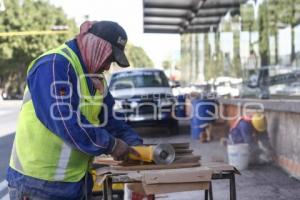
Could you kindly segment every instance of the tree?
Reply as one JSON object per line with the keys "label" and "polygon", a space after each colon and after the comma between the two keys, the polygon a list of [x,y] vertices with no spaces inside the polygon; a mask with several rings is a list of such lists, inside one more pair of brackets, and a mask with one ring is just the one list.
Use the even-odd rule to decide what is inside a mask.
{"label": "tree", "polygon": [[208,34],[209,33],[205,33],[204,38],[204,69],[205,79],[208,80],[212,78],[213,78],[213,66],[211,66],[211,47],[209,43]]}
{"label": "tree", "polygon": [[180,52],[181,54],[180,63],[182,74],[184,74],[184,76],[182,76],[183,80],[181,80],[185,83],[190,83],[191,73],[190,61],[191,59],[190,46],[191,48],[190,41],[191,34],[185,33],[183,35],[182,33],[180,37],[181,39],[181,48]]}
{"label": "tree", "polygon": [[[291,26],[291,55],[290,59],[292,63],[293,62],[295,58],[295,28],[296,26],[299,22],[296,13],[299,12],[300,0],[286,0],[284,1],[276,1],[277,5],[278,3],[278,7],[277,11],[279,11],[278,17],[280,22],[284,24],[287,24]],[[274,2],[275,0],[271,1]]]}
{"label": "tree", "polygon": [[277,27],[279,20],[279,14],[281,11],[280,5],[278,0],[269,0],[268,9],[269,30],[271,36],[274,36],[275,40],[275,56],[274,60],[275,64],[278,64],[278,27]]}
{"label": "tree", "polygon": [[74,20],[68,19],[61,8],[58,8],[50,4],[46,1],[42,1],[24,0],[23,4],[19,4],[19,0],[5,0],[6,11],[0,13],[0,32],[36,31],[51,30],[54,26],[65,25],[69,27],[69,34],[45,35],[30,35],[20,36],[0,37],[0,65],[2,70],[6,71],[14,68],[18,68],[18,70],[24,69],[32,59],[44,52],[61,44],[73,36],[76,30],[76,25]]}
{"label": "tree", "polygon": [[164,70],[168,70],[171,69],[171,61],[169,60],[164,60],[162,63],[162,65],[164,69]]}
{"label": "tree", "polygon": [[232,26],[231,28],[232,25],[231,20],[227,20],[223,18],[221,21],[220,28],[221,26],[221,31],[224,32],[231,32],[232,30]]}
{"label": "tree", "polygon": [[268,7],[268,2],[264,1],[259,7],[259,18],[258,16],[259,23],[259,49],[261,60],[261,66],[265,66],[269,65],[269,35],[268,12],[267,11]]}
{"label": "tree", "polygon": [[[61,44],[67,40],[72,38],[77,29],[74,19],[68,19],[62,9],[56,7],[45,1],[24,0],[21,4],[19,0],[5,0],[5,11],[0,12],[0,32],[10,33],[11,32],[38,31],[49,31],[55,26],[67,26],[68,30],[67,34],[36,35],[12,36],[0,37],[0,77],[2,86],[9,88],[13,87],[14,89],[22,85],[25,79],[26,69],[30,62],[36,57],[42,53]],[[9,81],[14,82],[15,86],[9,83]],[[19,88],[18,91],[21,92],[23,88]]]}
{"label": "tree", "polygon": [[213,61],[213,65],[215,69],[214,72],[215,70],[214,76],[215,78],[219,76],[223,75],[224,71],[224,56],[222,50],[221,52],[220,43],[220,32],[216,32],[215,35],[215,55]]}
{"label": "tree", "polygon": [[205,34],[204,39],[204,61],[205,65],[204,67],[205,79],[207,80],[218,77],[218,76],[223,75],[224,69],[223,70],[224,64],[224,58],[223,54],[220,49],[220,33],[216,32],[215,35],[215,52],[212,56],[211,51],[211,47],[209,43],[208,34],[208,33]]}
{"label": "tree", "polygon": [[[233,30],[233,59],[232,63],[231,76],[237,77],[241,77],[242,75],[241,63],[240,52],[240,31],[238,30]],[[237,15],[232,18],[232,23],[239,23],[239,15],[238,17]]]}
{"label": "tree", "polygon": [[130,61],[131,66],[136,67],[153,67],[153,63],[152,61],[146,53],[142,47],[133,46],[135,45],[129,43],[126,48],[126,54],[128,57],[129,63]]}
{"label": "tree", "polygon": [[240,6],[242,7],[240,8],[241,12],[242,26],[242,30],[248,31],[249,33],[249,51],[251,51],[252,47],[251,37],[252,33],[253,30],[257,30],[257,26],[254,13],[254,8],[252,4],[245,4]]}

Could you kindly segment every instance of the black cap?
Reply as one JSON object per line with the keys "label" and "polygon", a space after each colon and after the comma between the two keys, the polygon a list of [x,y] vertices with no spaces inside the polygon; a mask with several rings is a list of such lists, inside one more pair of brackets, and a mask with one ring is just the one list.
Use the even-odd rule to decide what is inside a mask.
{"label": "black cap", "polygon": [[127,42],[127,35],[124,29],[118,24],[114,22],[110,21],[100,21],[95,23],[94,23],[88,32],[93,34],[109,42],[112,46],[112,48],[114,59],[118,64],[119,66],[124,67],[128,67],[129,63],[124,52],[125,46]]}

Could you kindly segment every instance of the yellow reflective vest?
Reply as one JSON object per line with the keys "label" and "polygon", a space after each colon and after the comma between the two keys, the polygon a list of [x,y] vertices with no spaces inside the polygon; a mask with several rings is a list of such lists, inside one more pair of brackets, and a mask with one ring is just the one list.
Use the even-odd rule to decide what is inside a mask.
{"label": "yellow reflective vest", "polygon": [[[30,93],[28,87],[26,87],[21,111],[19,116],[14,144],[10,161],[10,167],[23,174],[32,177],[50,181],[76,182],[82,179],[87,171],[92,157],[68,145],[60,138],[44,126],[35,114],[33,103],[30,97]],[[96,94],[92,96],[89,91],[83,69],[78,57],[67,45],[63,44],[63,45],[55,49],[49,51],[42,55],[31,63],[29,67],[28,72],[34,64],[40,57],[51,54],[59,54],[65,57],[72,65],[79,81],[78,93],[80,93],[80,111],[92,125],[99,125],[100,123],[98,117],[102,107],[103,99],[99,91],[97,90]]]}

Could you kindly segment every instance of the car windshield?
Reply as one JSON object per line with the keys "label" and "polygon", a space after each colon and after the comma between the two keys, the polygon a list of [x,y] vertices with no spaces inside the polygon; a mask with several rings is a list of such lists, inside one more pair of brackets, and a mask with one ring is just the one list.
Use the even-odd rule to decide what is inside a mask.
{"label": "car windshield", "polygon": [[164,73],[160,71],[141,71],[137,72],[129,71],[130,72],[126,72],[118,73],[112,76],[110,84],[110,89],[112,90],[116,90],[134,88],[155,87],[169,87],[168,80]]}

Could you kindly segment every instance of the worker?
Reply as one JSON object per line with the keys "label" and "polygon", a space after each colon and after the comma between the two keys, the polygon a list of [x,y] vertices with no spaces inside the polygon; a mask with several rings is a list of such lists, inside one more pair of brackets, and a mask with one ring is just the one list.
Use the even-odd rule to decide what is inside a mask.
{"label": "worker", "polygon": [[239,119],[234,125],[231,129],[229,135],[229,142],[232,144],[246,143],[249,144],[250,154],[250,163],[264,163],[271,162],[274,156],[272,148],[268,138],[267,127],[266,117],[261,113],[256,113],[251,116],[244,116]]}
{"label": "worker", "polygon": [[119,24],[109,21],[102,21],[94,22],[86,21],[81,25],[79,34],[73,39],[56,48],[41,55],[29,65],[26,82],[27,82],[20,113],[7,176],[10,197],[12,200],[19,199],[65,199],[77,199],[88,199],[92,186],[92,180],[88,171],[93,157],[103,154],[110,154],[115,160],[126,160],[129,152],[139,156],[130,146],[141,145],[143,141],[133,130],[122,121],[116,120],[113,113],[114,100],[106,85],[103,72],[109,70],[111,63],[115,62],[122,67],[128,67],[129,63],[124,53],[124,49],[127,41],[127,34]]}
{"label": "worker", "polygon": [[200,141],[201,143],[210,142],[212,139],[212,123],[206,123],[202,125],[201,126]]}

